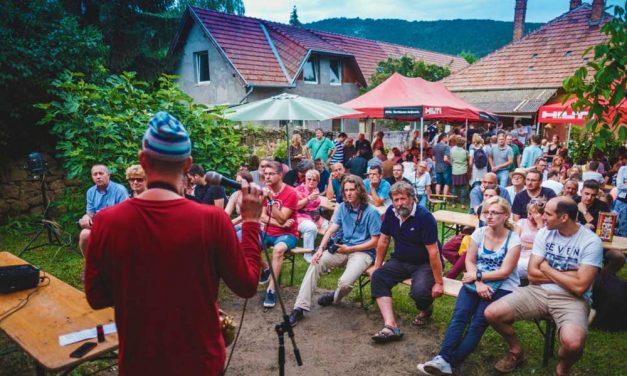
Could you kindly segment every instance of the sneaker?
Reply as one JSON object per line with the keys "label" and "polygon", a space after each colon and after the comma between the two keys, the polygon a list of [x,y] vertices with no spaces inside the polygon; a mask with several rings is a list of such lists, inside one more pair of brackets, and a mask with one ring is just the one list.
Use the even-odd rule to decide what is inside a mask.
{"label": "sneaker", "polygon": [[318,304],[322,306],[328,306],[332,305],[334,301],[334,297],[335,293],[334,292],[330,292],[322,295],[318,300]]}
{"label": "sneaker", "polygon": [[508,373],[513,371],[521,364],[525,361],[525,357],[523,352],[517,353],[517,354],[509,352],[493,366],[499,372],[504,373]]}
{"label": "sneaker", "polygon": [[259,283],[260,285],[264,285],[268,283],[270,278],[271,273],[269,268],[265,268],[267,269],[263,269],[261,273],[260,272]]}
{"label": "sneaker", "polygon": [[293,327],[297,325],[298,321],[302,320],[304,317],[303,309],[299,308],[295,308],[291,313],[289,316],[289,322],[292,327]]}
{"label": "sneaker", "polygon": [[423,364],[423,368],[427,373],[431,375],[444,376],[452,375],[452,370],[451,366],[442,356],[438,355],[431,360]]}
{"label": "sneaker", "polygon": [[267,308],[271,308],[275,306],[276,304],[276,296],[274,291],[272,291],[268,290],[267,292],[266,290],[265,297],[263,302],[263,306]]}
{"label": "sneaker", "polygon": [[306,253],[303,255],[304,259],[307,263],[311,263],[313,257],[313,253],[309,252],[311,253]]}
{"label": "sneaker", "polygon": [[428,372],[424,369],[425,364],[421,364],[421,363],[417,365],[417,368],[420,374],[423,375],[429,376],[433,376],[434,375]]}

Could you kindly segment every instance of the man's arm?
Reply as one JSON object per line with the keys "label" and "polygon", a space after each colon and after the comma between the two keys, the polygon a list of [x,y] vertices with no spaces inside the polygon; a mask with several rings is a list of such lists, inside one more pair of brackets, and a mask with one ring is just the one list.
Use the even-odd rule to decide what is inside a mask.
{"label": "man's arm", "polygon": [[[384,200],[383,198],[379,197],[379,195],[377,193],[377,189],[374,188],[371,183],[370,192],[370,197],[375,207],[376,206],[383,206]],[[381,184],[382,184],[382,182],[378,183]]]}
{"label": "man's arm", "polygon": [[334,177],[333,174],[331,174],[328,181],[327,188],[325,192],[325,196],[330,200],[336,197],[335,196],[335,195],[333,187],[333,181]]}
{"label": "man's arm", "polygon": [[492,153],[488,153],[488,160],[490,168],[490,171],[496,171],[498,166],[496,166],[494,165],[494,161],[492,155]]}
{"label": "man's arm", "polygon": [[282,225],[289,219],[292,217],[293,211],[292,209],[285,207],[285,206],[280,209],[276,206],[272,206],[272,219],[274,219],[279,223]]}
{"label": "man's arm", "polygon": [[532,254],[529,261],[528,268],[528,279],[531,284],[538,284],[549,283],[553,282],[538,268],[540,264],[545,261],[545,258],[537,255]]}
{"label": "man's arm", "polygon": [[437,242],[432,244],[426,245],[425,246],[429,255],[429,262],[434,276],[435,284],[439,284],[443,287],[443,270],[442,261],[440,257],[439,250]]}
{"label": "man's arm", "polygon": [[363,243],[356,245],[350,246],[343,244],[339,245],[337,252],[343,254],[345,254],[364,251],[372,249],[376,247],[380,235],[372,235],[370,239]]}
{"label": "man's arm", "polygon": [[378,241],[376,249],[376,256],[374,266],[375,270],[382,266],[384,258],[386,256],[390,241],[390,236],[383,234],[381,234]]}
{"label": "man's arm", "polygon": [[568,291],[577,296],[582,296],[593,282],[599,269],[598,267],[584,264],[581,265],[577,271],[569,272],[561,272],[554,269],[550,266],[546,260],[543,260],[540,264],[538,268],[548,279]]}

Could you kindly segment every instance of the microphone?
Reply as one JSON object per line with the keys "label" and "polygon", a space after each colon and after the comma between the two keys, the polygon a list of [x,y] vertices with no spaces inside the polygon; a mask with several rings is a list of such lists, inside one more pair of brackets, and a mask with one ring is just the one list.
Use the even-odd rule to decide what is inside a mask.
{"label": "microphone", "polygon": [[220,185],[224,187],[228,187],[233,188],[237,190],[241,190],[241,184],[234,180],[225,177],[219,173],[212,171],[210,171],[205,174],[205,181],[210,185]]}

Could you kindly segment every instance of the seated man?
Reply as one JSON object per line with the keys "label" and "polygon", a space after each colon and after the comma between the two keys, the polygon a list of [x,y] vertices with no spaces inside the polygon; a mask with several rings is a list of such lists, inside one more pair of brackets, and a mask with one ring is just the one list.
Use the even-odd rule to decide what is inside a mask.
{"label": "seated man", "polygon": [[533,169],[528,171],[525,179],[526,189],[517,194],[512,204],[513,221],[517,223],[520,218],[527,218],[527,205],[533,200],[541,198],[546,201],[557,196],[552,189],[541,186],[542,180],[542,173],[534,169]]}
{"label": "seated man", "polygon": [[367,160],[365,156],[367,152],[367,149],[361,148],[354,157],[345,163],[345,166],[349,173],[361,177],[359,178],[364,178],[367,173]]}
{"label": "seated man", "polygon": [[[392,304],[392,287],[410,277],[412,281],[410,296],[414,301],[419,312],[412,324],[416,326],[423,326],[431,315],[433,300],[443,294],[442,262],[438,246],[437,223],[432,214],[424,207],[417,204],[413,187],[410,183],[400,182],[393,185],[390,191],[392,205],[386,211],[381,228],[381,233],[376,250],[375,270],[371,277],[371,286],[372,296],[376,301],[384,321],[384,328],[371,337],[376,342],[387,342],[401,339],[403,335],[395,319]],[[383,264],[390,242],[391,237],[394,241],[394,250],[389,260]]]}
{"label": "seated man", "polygon": [[543,182],[542,182],[541,186],[544,187],[552,189],[556,195],[557,196],[561,195],[561,193],[563,189],[563,185],[560,181],[559,171],[554,170],[550,170],[547,174],[547,179]]}
{"label": "seated man", "polygon": [[[346,269],[338,281],[338,288],[333,292],[323,294],[317,302],[322,306],[327,306],[338,302],[352,290],[352,285],[359,277],[372,263],[374,259],[376,245],[380,234],[381,222],[380,216],[376,209],[368,203],[368,196],[362,179],[353,175],[348,175],[342,180],[343,203],[338,206],[332,223],[326,232],[303,279],[293,310],[289,317],[290,323],[294,326],[300,320],[304,318],[304,311],[310,311],[312,297],[321,273],[326,270],[346,264]],[[325,251],[331,237],[335,235],[341,227],[341,233],[334,241],[335,245]]]}
{"label": "seated man", "polygon": [[86,194],[86,213],[78,222],[81,229],[79,236],[79,248],[83,257],[91,230],[94,216],[101,210],[119,203],[125,200],[129,197],[129,193],[124,186],[110,180],[110,173],[107,167],[101,164],[95,164],[91,170],[91,176],[95,185],[90,188]]}
{"label": "seated man", "polygon": [[374,165],[369,168],[368,174],[369,178],[363,181],[369,197],[369,202],[377,207],[384,206],[389,206],[391,203],[389,196],[390,185],[387,181],[382,179],[382,170],[380,166]]}
{"label": "seated man", "polygon": [[389,177],[385,179],[390,185],[391,186],[396,183],[399,182],[404,181],[402,182],[411,183],[408,179],[403,176],[404,174],[404,168],[403,164],[399,163],[398,164],[394,164],[392,168],[392,176]]}
{"label": "seated man", "polygon": [[[469,209],[471,214],[476,214],[479,207],[483,202],[484,200],[483,194],[488,187],[493,188],[497,185],[497,175],[491,172],[484,175],[481,181],[481,184],[476,186],[471,190],[469,194],[470,200],[470,207]],[[499,195],[504,198],[510,203],[511,203],[510,197],[506,188],[499,186]]]}
{"label": "seated man", "polygon": [[307,171],[314,168],[314,164],[312,160],[307,159],[303,159],[297,163],[296,167],[284,174],[283,178],[283,182],[288,185],[295,188],[304,183],[305,181],[305,175]]}
{"label": "seated man", "polygon": [[[297,220],[298,200],[298,196],[294,188],[286,184],[282,180],[282,167],[280,163],[271,160],[264,171],[265,184],[269,191],[268,193],[274,201],[270,218],[268,223],[268,216],[266,210],[262,215],[262,224],[270,223],[265,229],[261,236],[265,247],[273,247],[272,258],[272,268],[274,275],[278,278],[280,274],[284,257],[284,253],[295,247],[298,239],[298,225]],[[270,279],[263,303],[264,307],[269,308],[276,306],[276,298],[274,281]],[[269,277],[269,270],[265,269],[262,273],[262,280],[259,282],[264,283]]]}
{"label": "seated man", "polygon": [[205,179],[205,171],[203,167],[198,164],[192,164],[188,172],[191,182],[195,184],[193,194],[194,200],[202,204],[213,205],[221,209],[224,209],[227,200],[225,191],[223,187],[218,185],[208,185]]}
{"label": "seated man", "polygon": [[546,227],[539,230],[534,242],[528,269],[529,286],[519,288],[510,294],[488,306],[484,315],[494,329],[504,337],[509,347],[509,353],[494,366],[501,373],[513,372],[525,359],[521,345],[512,325],[515,320],[527,320],[543,318],[550,316],[557,324],[560,342],[559,361],[555,371],[556,375],[567,375],[570,369],[583,353],[587,331],[593,283],[602,263],[602,243],[599,237],[584,226],[577,223],[577,205],[570,197],[557,197],[548,201],[545,208]]}
{"label": "seated man", "polygon": [[334,163],[331,168],[331,174],[329,178],[329,182],[327,186],[326,197],[330,200],[334,199],[338,204],[343,202],[341,187],[341,182],[345,175],[345,171],[344,167],[342,163]]}
{"label": "seated man", "polygon": [[[595,180],[592,179],[584,181],[581,193],[581,199],[578,205],[578,211],[577,220],[581,225],[585,226],[592,231],[596,232],[600,212],[610,212],[609,206],[598,198],[598,194],[600,189],[600,184]],[[605,265],[603,269],[603,273],[609,275],[613,275],[620,270],[625,263],[625,257],[620,250],[612,249],[604,249],[604,253]]]}
{"label": "seated man", "polygon": [[314,166],[315,170],[319,172],[320,180],[319,178],[318,189],[321,192],[325,192],[327,188],[328,180],[329,182],[330,173],[325,167],[325,166],[324,162],[320,159],[316,159],[314,162]]}

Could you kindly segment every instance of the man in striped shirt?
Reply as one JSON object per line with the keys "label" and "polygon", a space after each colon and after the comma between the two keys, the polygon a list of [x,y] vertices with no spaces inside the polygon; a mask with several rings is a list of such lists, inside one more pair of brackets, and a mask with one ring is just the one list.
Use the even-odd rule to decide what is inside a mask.
{"label": "man in striped shirt", "polygon": [[336,163],[342,163],[344,158],[344,142],[347,138],[347,134],[343,132],[340,132],[334,141],[335,147],[329,164],[332,165]]}

